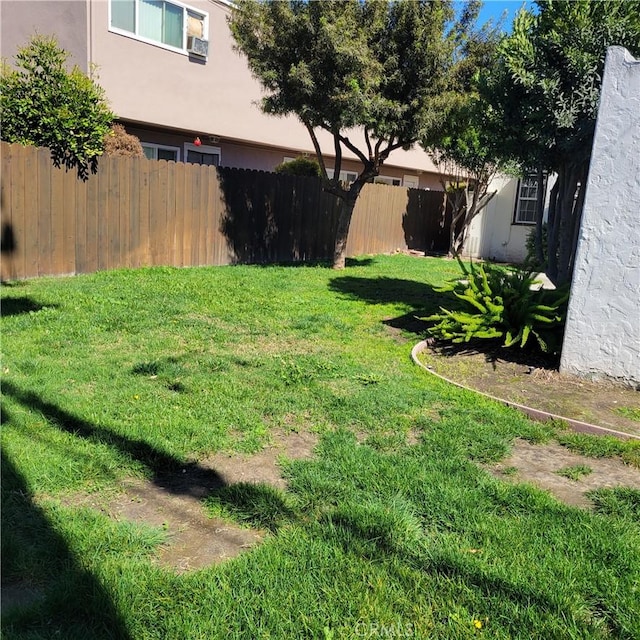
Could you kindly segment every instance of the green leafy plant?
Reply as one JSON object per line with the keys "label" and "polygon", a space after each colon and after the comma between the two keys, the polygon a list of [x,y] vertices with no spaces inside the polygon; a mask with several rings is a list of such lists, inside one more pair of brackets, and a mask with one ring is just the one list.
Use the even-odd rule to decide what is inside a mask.
{"label": "green leafy plant", "polygon": [[313,177],[321,177],[321,169],[317,160],[300,156],[292,160],[277,165],[274,171],[279,174]]}
{"label": "green leafy plant", "polygon": [[542,229],[542,241],[543,255],[544,259],[542,264],[536,258],[535,240],[536,234],[536,230],[534,226],[527,235],[526,242],[526,248],[527,254],[525,260],[525,264],[537,269],[543,270],[546,268],[548,260],[547,255],[548,233],[548,224],[543,222]]}
{"label": "green leafy plant", "polygon": [[65,67],[70,54],[59,47],[55,39],[39,35],[34,37],[26,47],[20,49],[15,57],[15,69],[4,63],[0,72],[0,118],[2,122],[1,139],[7,142],[46,147],[50,149],[52,160],[56,167],[65,166],[67,170],[75,168],[79,178],[86,180],[90,171],[95,173],[99,156],[103,153],[104,141],[114,117],[107,104],[103,89],[77,67],[69,71]]}
{"label": "green leafy plant", "polygon": [[441,312],[423,319],[435,323],[428,330],[431,336],[455,343],[462,343],[478,339],[502,340],[503,346],[508,347],[518,346],[525,347],[532,335],[541,351],[554,354],[559,350],[566,311],[565,307],[568,296],[568,289],[545,290],[536,288],[535,276],[531,271],[520,269],[509,270],[493,265],[466,266],[458,259],[464,278],[451,281],[437,291],[443,292],[450,291],[462,302],[462,308],[450,310],[441,307]]}
{"label": "green leafy plant", "polygon": [[556,471],[556,474],[574,481],[579,481],[584,477],[592,473],[593,469],[586,465],[576,465],[564,467]]}

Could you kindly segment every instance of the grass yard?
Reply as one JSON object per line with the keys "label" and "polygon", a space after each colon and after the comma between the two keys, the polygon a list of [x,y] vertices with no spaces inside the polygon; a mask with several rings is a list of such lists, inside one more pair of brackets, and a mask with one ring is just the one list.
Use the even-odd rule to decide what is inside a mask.
{"label": "grass yard", "polygon": [[[533,423],[514,411],[442,383],[410,363],[410,349],[422,336],[414,316],[430,315],[444,299],[432,289],[458,273],[457,265],[443,260],[392,256],[353,260],[344,272],[318,267],[226,267],[191,269],[155,268],[32,281],[2,287],[2,581],[41,595],[3,613],[3,638],[154,639],[328,639],[394,637],[439,638],[640,638],[640,492],[631,490],[600,490],[593,511],[568,507],[533,486],[499,481],[480,466],[503,459],[515,437],[538,443],[558,436],[553,427]],[[312,459],[282,462],[288,490],[243,491],[246,487],[220,487],[202,503],[209,513],[270,531],[263,544],[224,563],[180,575],[157,564],[156,557],[168,534],[163,528],[113,520],[73,496],[115,494],[125,478],[156,479],[218,452],[249,454],[265,448],[277,432],[315,432],[319,443]]]}

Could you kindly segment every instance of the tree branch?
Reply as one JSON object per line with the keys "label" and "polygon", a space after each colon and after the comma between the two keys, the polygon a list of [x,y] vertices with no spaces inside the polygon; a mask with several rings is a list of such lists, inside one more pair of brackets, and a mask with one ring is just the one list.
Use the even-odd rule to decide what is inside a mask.
{"label": "tree branch", "polygon": [[323,178],[328,181],[328,176],[321,149],[318,139],[313,128],[307,121],[303,121],[304,124],[308,131],[312,141],[316,153],[317,159],[321,169]]}
{"label": "tree branch", "polygon": [[368,159],[354,144],[350,142],[350,141],[347,137],[342,135],[338,133],[337,135],[342,143],[356,155],[358,156],[362,163],[366,166]]}

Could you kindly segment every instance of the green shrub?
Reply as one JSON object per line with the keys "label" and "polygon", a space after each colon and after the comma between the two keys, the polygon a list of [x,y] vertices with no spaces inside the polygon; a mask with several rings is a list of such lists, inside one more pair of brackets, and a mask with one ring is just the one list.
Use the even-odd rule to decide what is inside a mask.
{"label": "green shrub", "polygon": [[300,156],[296,159],[279,164],[275,169],[275,173],[290,175],[313,177],[321,177],[321,170],[317,160]]}
{"label": "green shrub", "polygon": [[534,268],[540,270],[546,269],[548,260],[547,256],[548,238],[548,227],[547,223],[543,223],[542,228],[542,238],[543,260],[542,264],[540,264],[536,256],[535,244],[536,228],[532,227],[528,233],[526,239],[526,252],[525,265],[530,265],[532,269]]}
{"label": "green shrub", "polygon": [[568,288],[549,290],[531,288],[536,284],[535,276],[531,271],[523,269],[508,270],[494,265],[480,265],[476,267],[471,263],[469,269],[458,259],[464,278],[453,280],[437,291],[451,291],[461,302],[461,308],[450,310],[441,307],[441,312],[423,319],[434,323],[428,330],[430,335],[442,340],[460,343],[478,339],[501,341],[504,347],[527,346],[532,335],[539,349],[546,353],[558,353],[560,349],[568,296]]}
{"label": "green shrub", "polygon": [[2,122],[1,138],[7,142],[48,147],[55,167],[65,166],[67,170],[75,168],[80,179],[87,179],[90,170],[95,173],[99,156],[103,153],[104,140],[114,117],[108,106],[103,89],[77,67],[68,72],[66,67],[69,53],[58,46],[54,38],[36,35],[27,46],[19,50],[15,58],[15,70],[3,63],[0,75],[0,118]]}
{"label": "green shrub", "polygon": [[138,137],[131,134],[127,133],[123,125],[119,124],[114,124],[106,135],[104,141],[104,153],[109,156],[116,157],[144,157],[144,150]]}

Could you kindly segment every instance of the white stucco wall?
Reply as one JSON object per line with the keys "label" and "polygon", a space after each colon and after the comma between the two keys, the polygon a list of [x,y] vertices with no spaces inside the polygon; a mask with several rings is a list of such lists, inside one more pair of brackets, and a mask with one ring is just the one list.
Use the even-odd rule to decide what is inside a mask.
{"label": "white stucco wall", "polygon": [[610,47],[607,53],[605,70],[578,246],[561,361],[561,370],[591,378],[612,378],[640,387],[640,64],[623,47]]}

